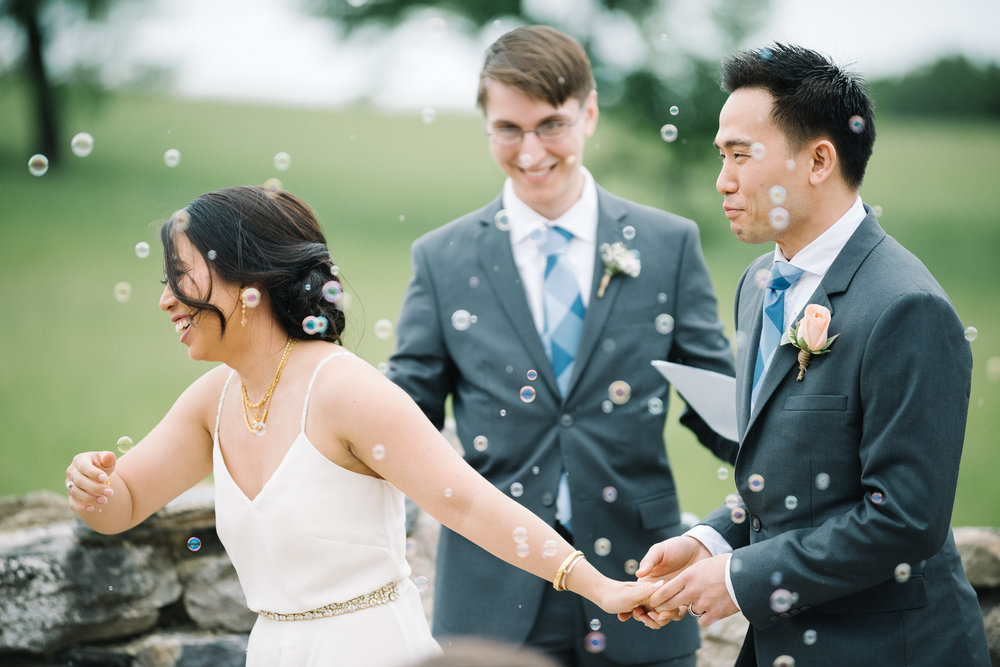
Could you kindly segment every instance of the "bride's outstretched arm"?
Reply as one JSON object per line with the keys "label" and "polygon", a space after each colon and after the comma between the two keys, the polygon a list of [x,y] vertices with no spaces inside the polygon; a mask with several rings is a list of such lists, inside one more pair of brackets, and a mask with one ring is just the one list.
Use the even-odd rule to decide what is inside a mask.
{"label": "bride's outstretched arm", "polygon": [[628,612],[644,603],[659,585],[649,582],[619,582],[604,576],[581,556],[573,557],[574,550],[555,530],[527,509],[501,492],[469,466],[427,419],[408,395],[368,364],[356,358],[344,358],[317,387],[324,405],[321,429],[346,445],[357,461],[394,485],[440,522],[506,562],[585,597],[609,613]]}

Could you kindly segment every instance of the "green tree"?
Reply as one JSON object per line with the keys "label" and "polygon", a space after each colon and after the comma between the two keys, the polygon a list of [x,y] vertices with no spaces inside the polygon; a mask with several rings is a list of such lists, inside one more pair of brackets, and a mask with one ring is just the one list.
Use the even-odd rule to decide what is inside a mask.
{"label": "green tree", "polygon": [[56,91],[46,60],[46,49],[53,23],[47,19],[52,11],[63,8],[82,12],[88,21],[102,16],[113,0],[0,0],[0,18],[11,20],[22,32],[25,38],[25,48],[22,56],[24,76],[30,87],[36,126],[36,133],[32,150],[44,154],[48,157],[50,168],[58,165],[62,154],[60,114]]}
{"label": "green tree", "polygon": [[897,78],[887,79],[873,82],[870,87],[879,110],[893,115],[931,117],[977,117],[1000,118],[1000,66],[994,63],[978,66],[962,56],[951,56]]}

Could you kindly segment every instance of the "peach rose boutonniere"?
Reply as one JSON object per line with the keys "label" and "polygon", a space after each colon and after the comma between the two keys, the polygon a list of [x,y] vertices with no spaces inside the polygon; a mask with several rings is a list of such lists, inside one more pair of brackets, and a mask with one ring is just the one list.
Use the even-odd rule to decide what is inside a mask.
{"label": "peach rose boutonniere", "polygon": [[808,304],[804,311],[804,317],[789,328],[782,337],[781,344],[790,344],[799,349],[798,357],[799,367],[797,381],[802,381],[812,356],[829,353],[831,344],[840,334],[828,337],[828,331],[832,313],[826,307],[816,304]]}

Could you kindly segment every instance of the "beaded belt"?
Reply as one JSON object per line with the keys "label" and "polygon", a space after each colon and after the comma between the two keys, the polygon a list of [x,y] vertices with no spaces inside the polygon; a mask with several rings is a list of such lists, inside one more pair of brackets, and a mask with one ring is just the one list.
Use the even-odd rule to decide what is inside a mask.
{"label": "beaded belt", "polygon": [[337,616],[384,604],[397,599],[399,596],[397,582],[391,582],[373,591],[343,602],[332,603],[310,611],[297,613],[279,613],[263,610],[258,611],[258,614],[271,620],[282,621],[288,621],[309,620],[327,617]]}

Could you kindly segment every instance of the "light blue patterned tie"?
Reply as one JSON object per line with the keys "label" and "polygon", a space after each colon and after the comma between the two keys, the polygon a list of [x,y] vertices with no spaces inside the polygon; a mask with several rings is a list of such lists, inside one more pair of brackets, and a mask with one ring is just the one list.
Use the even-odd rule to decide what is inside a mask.
{"label": "light blue patterned tie", "polygon": [[553,367],[557,384],[562,396],[566,396],[573,370],[576,352],[583,328],[585,309],[577,281],[564,255],[574,234],[560,227],[551,227],[539,250],[546,256],[544,280],[544,329],[542,338]]}
{"label": "light blue patterned tie", "polygon": [[763,304],[763,320],[758,353],[755,366],[751,399],[751,408],[755,405],[761,385],[760,381],[765,371],[770,364],[784,331],[784,301],[785,291],[801,277],[803,270],[784,261],[775,261],[772,267]]}
{"label": "light blue patterned tie", "polygon": [[[574,234],[560,227],[554,226],[549,228],[545,241],[540,245],[540,250],[546,257],[544,280],[544,321],[543,342],[553,367],[558,388],[564,398],[567,393],[574,366],[575,357],[582,331],[585,309],[577,281],[565,257],[568,246]],[[570,497],[567,472],[562,470],[560,477],[556,501],[556,518],[568,531],[572,530]]]}

